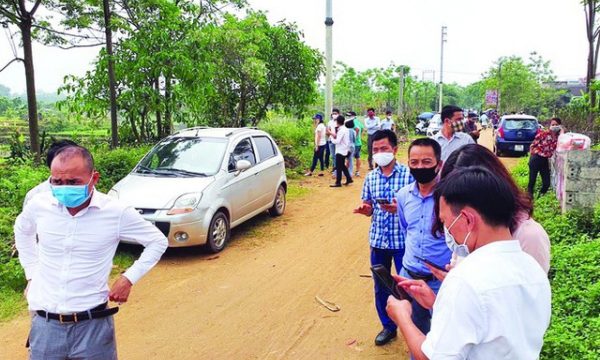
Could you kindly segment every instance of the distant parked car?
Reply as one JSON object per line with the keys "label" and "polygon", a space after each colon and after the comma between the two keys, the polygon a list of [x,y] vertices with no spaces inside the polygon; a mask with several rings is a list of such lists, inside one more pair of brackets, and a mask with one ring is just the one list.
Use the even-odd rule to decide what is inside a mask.
{"label": "distant parked car", "polygon": [[136,208],[145,219],[151,222],[168,237],[170,247],[205,245],[212,252],[220,252],[226,245],[230,235],[230,229],[266,210],[276,217],[285,213],[287,182],[283,157],[275,142],[266,132],[249,128],[209,128],[199,127],[182,130],[160,141],[137,165],[130,173],[110,190],[109,194]]}
{"label": "distant parked car", "polygon": [[440,131],[442,127],[442,123],[441,114],[437,112],[431,119],[427,128],[427,133],[425,134],[429,137],[431,137],[435,135]]}
{"label": "distant parked car", "polygon": [[501,156],[509,151],[519,153],[523,155],[528,153],[531,144],[539,131],[539,125],[537,120],[534,116],[524,115],[506,115],[501,118],[497,128],[494,132],[494,141],[493,150],[496,155]]}

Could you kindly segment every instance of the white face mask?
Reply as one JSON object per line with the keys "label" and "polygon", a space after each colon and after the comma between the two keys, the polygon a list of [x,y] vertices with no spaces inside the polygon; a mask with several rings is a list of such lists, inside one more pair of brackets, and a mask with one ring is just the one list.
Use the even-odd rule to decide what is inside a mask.
{"label": "white face mask", "polygon": [[466,243],[471,233],[472,232],[468,232],[462,245],[458,245],[452,234],[449,231],[451,227],[455,224],[462,214],[462,212],[451,224],[448,228],[444,225],[445,240],[448,247],[453,253],[453,258],[451,264],[453,266],[455,266],[468,256],[470,252],[466,244]]}
{"label": "white face mask", "polygon": [[373,154],[373,159],[378,166],[384,167],[388,165],[394,160],[395,156],[393,152],[379,152],[381,153]]}

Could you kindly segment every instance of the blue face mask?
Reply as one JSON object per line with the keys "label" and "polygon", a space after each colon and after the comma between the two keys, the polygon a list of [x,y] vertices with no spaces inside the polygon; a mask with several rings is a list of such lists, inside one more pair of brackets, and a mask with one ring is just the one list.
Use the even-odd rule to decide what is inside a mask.
{"label": "blue face mask", "polygon": [[86,185],[51,185],[52,194],[58,201],[68,208],[74,208],[79,206],[89,199],[91,195],[88,190],[89,189],[89,185],[93,177],[93,173],[92,176]]}

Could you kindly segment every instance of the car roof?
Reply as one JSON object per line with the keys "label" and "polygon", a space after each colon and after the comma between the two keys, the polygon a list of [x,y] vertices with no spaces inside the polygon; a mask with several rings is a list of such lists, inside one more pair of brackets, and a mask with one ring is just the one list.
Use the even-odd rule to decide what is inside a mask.
{"label": "car roof", "polygon": [[516,115],[506,115],[502,116],[502,120],[508,119],[509,120],[536,120],[538,119],[534,116],[528,115],[520,115],[514,114]]}
{"label": "car roof", "polygon": [[170,137],[208,137],[225,138],[229,138],[235,135],[267,135],[267,133],[263,131],[256,128],[247,127],[243,128],[216,128],[206,127],[200,126],[181,130],[169,136]]}

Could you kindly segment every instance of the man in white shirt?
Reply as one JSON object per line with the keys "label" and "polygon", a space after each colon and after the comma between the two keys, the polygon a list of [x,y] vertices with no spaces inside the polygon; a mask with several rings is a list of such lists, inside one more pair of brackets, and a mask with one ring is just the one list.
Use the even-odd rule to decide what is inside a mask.
{"label": "man in white shirt", "polygon": [[333,137],[331,135],[336,133],[338,126],[337,122],[337,118],[340,114],[339,109],[333,107],[331,116],[326,128],[326,134],[328,135],[326,153],[325,152],[326,163],[326,167],[329,167],[329,159],[331,158],[332,165],[333,169],[332,169],[331,173],[335,173],[336,169],[335,150],[335,145],[332,141]]}
{"label": "man in white shirt", "polygon": [[442,147],[442,161],[445,162],[452,152],[467,144],[475,143],[471,136],[463,132],[464,128],[463,120],[464,118],[463,110],[460,108],[449,104],[442,109],[441,115],[443,123],[442,128],[437,134],[431,137],[433,139],[437,141]]}
{"label": "man in white shirt", "polygon": [[[15,241],[28,284],[26,294],[30,310],[37,312],[32,320],[30,335],[30,359],[67,358],[117,359],[113,315],[118,311],[118,307],[108,308],[107,300],[122,303],[127,301],[132,286],[158,262],[168,245],[166,237],[153,225],[142,218],[136,210],[121,203],[117,200],[95,190],[94,185],[98,182],[99,174],[95,172],[92,156],[86,149],[78,146],[68,146],[58,151],[51,165],[50,191],[38,193],[27,203],[15,223]],[[112,266],[112,260],[120,239],[134,240],[146,247],[139,259],[117,279],[110,289],[107,284]]]}
{"label": "man in white shirt", "polygon": [[365,128],[367,132],[368,138],[368,158],[369,170],[373,170],[373,153],[372,149],[373,145],[373,137],[376,131],[381,130],[381,124],[379,118],[375,116],[375,112],[374,108],[369,108],[367,111],[367,116],[364,120],[365,124]]}
{"label": "man in white shirt", "polygon": [[389,109],[386,112],[386,118],[380,121],[380,124],[381,130],[390,130],[394,132],[395,132],[395,124],[392,118],[392,113]]}
{"label": "man in white shirt", "polygon": [[329,186],[332,187],[341,187],[342,173],[345,175],[346,179],[345,186],[354,182],[345,163],[346,158],[350,151],[350,143],[349,130],[345,125],[344,127],[345,120],[344,116],[338,114],[337,121],[338,128],[337,133],[331,135],[332,141],[335,145],[335,155],[336,161],[335,165],[336,169],[336,183]]}
{"label": "man in white shirt", "polygon": [[534,258],[522,251],[518,241],[513,239],[509,229],[510,221],[516,211],[514,195],[509,184],[501,177],[480,166],[455,170],[440,182],[434,193],[448,246],[458,254],[458,262],[445,278],[436,298],[432,291],[423,280],[410,280],[397,276],[398,284],[410,293],[423,307],[434,309],[430,332],[425,336],[411,320],[412,305],[406,300],[388,299],[387,312],[401,330],[411,354],[416,359],[538,359],[543,343],[544,333],[549,325],[551,313],[551,293],[548,278]]}

